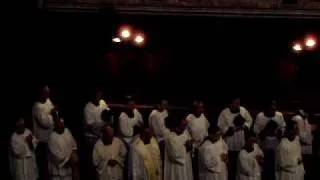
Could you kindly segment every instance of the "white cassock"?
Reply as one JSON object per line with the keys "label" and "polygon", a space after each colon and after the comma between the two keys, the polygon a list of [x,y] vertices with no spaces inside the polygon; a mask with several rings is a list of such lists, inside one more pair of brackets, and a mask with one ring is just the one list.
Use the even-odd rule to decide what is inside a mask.
{"label": "white cassock", "polygon": [[32,109],[33,123],[33,127],[36,138],[41,142],[47,143],[49,137],[52,131],[54,124],[53,119],[51,115],[51,111],[54,107],[50,99],[48,98],[45,103],[37,102],[34,105]]}
{"label": "white cassock", "polygon": [[146,146],[150,153],[153,160],[154,166],[156,167],[154,167],[156,171],[156,180],[162,180],[163,173],[162,172],[162,162],[160,152],[159,146],[157,141],[156,138],[152,137],[151,140],[152,141],[148,144]]}
{"label": "white cassock", "polygon": [[[114,137],[111,145],[103,145],[105,144],[101,141],[103,140],[98,140],[94,147],[93,152],[93,163],[95,166],[100,180],[122,180],[123,178],[123,173],[124,161],[127,153],[127,149],[123,143],[119,138],[115,137]],[[113,167],[109,166],[107,162],[111,159],[115,160],[120,164],[118,164]]]}
{"label": "white cassock", "polygon": [[138,134],[137,136],[133,137],[130,149],[129,156],[129,171],[132,177],[132,180],[157,180],[157,173],[155,168],[154,161],[150,152],[147,147],[140,138]]}
{"label": "white cassock", "polygon": [[[230,127],[234,127],[233,120],[234,122],[234,118],[240,114],[245,120],[244,126],[248,127],[250,130],[250,128],[252,124],[252,119],[250,115],[250,114],[244,107],[240,106],[240,112],[238,113],[232,113],[229,108],[225,108],[220,114],[218,120],[218,126],[224,135]],[[225,142],[227,143],[229,151],[240,151],[244,145],[245,143],[245,136],[244,131],[236,131],[233,136],[230,136],[225,138]]]}
{"label": "white cassock", "polygon": [[[10,144],[11,145],[10,150],[10,168],[12,175],[13,180],[36,180],[38,177],[38,171],[36,161],[35,152],[29,148],[29,146],[25,139],[32,133],[29,129],[25,129],[25,132],[21,135],[16,133],[16,132],[12,134]],[[32,141],[33,148],[35,149],[37,145],[37,139],[34,137]]]}
{"label": "white cassock", "polygon": [[282,138],[282,139],[278,147],[276,156],[277,168],[277,180],[303,180],[305,172],[303,164],[298,164],[299,159],[302,160],[300,141],[298,135],[293,141],[290,141],[286,138]]}
{"label": "white cassock", "polygon": [[143,124],[143,121],[141,113],[136,109],[134,109],[133,113],[134,115],[131,119],[127,114],[123,112],[120,114],[119,121],[120,133],[123,137],[124,141],[125,141],[129,144],[131,143],[132,137],[134,132],[133,131],[134,126],[137,125]]}
{"label": "white cassock", "polygon": [[228,178],[228,173],[226,163],[221,159],[221,155],[223,154],[227,154],[228,150],[227,146],[223,139],[221,137],[217,142],[213,143],[211,141],[207,140],[200,146],[199,151],[199,180],[227,180]]}
{"label": "white cassock", "polygon": [[297,122],[299,133],[300,140],[303,144],[301,146],[303,156],[304,155],[311,155],[313,151],[312,150],[313,135],[312,134],[311,127],[307,119],[303,119],[300,115],[295,115],[297,116],[292,117],[292,120],[296,122]]}
{"label": "white cassock", "polygon": [[165,146],[164,179],[167,180],[193,180],[193,174],[191,157],[190,152],[186,152],[185,144],[187,140],[191,140],[191,138],[187,130],[186,130],[180,135],[175,134],[177,133],[171,132],[165,136]]}
{"label": "white cassock", "polygon": [[52,133],[49,138],[48,144],[49,152],[49,173],[52,179],[53,180],[71,180],[72,178],[72,170],[68,163],[74,150],[77,150],[77,145],[70,131],[66,128],[62,134],[58,134],[57,132],[52,132]]}
{"label": "white cassock", "polygon": [[193,141],[194,141],[194,146],[197,148],[208,135],[209,122],[204,114],[203,113],[198,117],[197,117],[193,114],[189,114],[186,118],[186,119],[188,123],[188,129]]}
{"label": "white cassock", "polygon": [[260,180],[261,178],[261,167],[256,158],[257,155],[263,156],[263,153],[259,146],[256,144],[254,144],[254,149],[252,152],[248,153],[246,150],[242,149],[239,154],[238,158],[237,167],[237,180]]}
{"label": "white cassock", "polygon": [[88,126],[92,127],[94,132],[85,132],[85,136],[89,139],[91,139],[92,137],[93,140],[99,138],[99,133],[101,129],[104,124],[104,122],[101,118],[101,113],[105,110],[109,110],[109,109],[105,101],[101,99],[99,102],[99,105],[97,106],[91,102],[88,102],[85,107],[84,110],[84,123],[85,127]]}
{"label": "white cassock", "polygon": [[161,113],[159,110],[153,110],[150,114],[148,119],[149,127],[155,135],[158,141],[159,142],[163,140],[163,131],[165,127],[165,118],[169,117],[168,116],[168,112],[167,110],[163,110]]}

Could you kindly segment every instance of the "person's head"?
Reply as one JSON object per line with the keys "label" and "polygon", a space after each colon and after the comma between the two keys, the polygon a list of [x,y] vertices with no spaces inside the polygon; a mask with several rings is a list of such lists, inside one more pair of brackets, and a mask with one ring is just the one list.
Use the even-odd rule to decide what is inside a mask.
{"label": "person's head", "polygon": [[95,105],[99,105],[99,102],[102,98],[103,94],[101,90],[99,89],[95,89],[92,91],[91,98],[91,102],[95,104]]}
{"label": "person's head", "polygon": [[252,137],[249,137],[246,141],[244,147],[244,149],[248,152],[252,152],[254,149],[254,143],[256,142],[256,138]]}
{"label": "person's head", "polygon": [[38,97],[40,102],[45,102],[49,97],[50,99],[50,90],[48,86],[42,86],[39,90],[39,95]]}
{"label": "person's head", "polygon": [[125,106],[126,112],[132,112],[136,107],[135,102],[132,96],[126,96],[126,108]]}
{"label": "person's head", "polygon": [[16,126],[15,130],[17,134],[23,134],[25,130],[25,124],[24,119],[20,118],[16,121],[15,128]]}
{"label": "person's head", "polygon": [[279,126],[277,122],[276,124],[276,122],[272,120],[268,122],[265,128],[266,131],[266,135],[269,136],[275,136],[276,134],[276,130],[277,130]]}
{"label": "person's head", "polygon": [[230,105],[230,108],[232,112],[238,112],[240,109],[240,98],[238,97],[234,98],[233,97]]}
{"label": "person's head", "polygon": [[157,105],[159,111],[163,111],[167,109],[168,107],[168,101],[164,99],[161,99],[160,103]]}
{"label": "person's head", "polygon": [[288,140],[293,141],[298,134],[298,129],[297,124],[296,122],[292,120],[289,120],[286,122],[285,137],[287,137]]}
{"label": "person's head", "polygon": [[183,133],[187,126],[187,121],[185,120],[183,115],[179,113],[175,113],[170,116],[168,116],[165,120],[166,127],[171,131],[176,133],[179,134]]}
{"label": "person's head", "polygon": [[193,105],[194,110],[192,111],[194,111],[194,115],[198,117],[199,116],[203,113],[204,113],[204,106],[202,102],[200,101],[195,101]]}
{"label": "person's head", "polygon": [[104,110],[103,112],[102,110],[101,116],[101,120],[102,120],[107,123],[112,124],[113,124],[113,114],[111,110]]}
{"label": "person's head", "polygon": [[304,119],[307,119],[309,115],[308,116],[308,112],[307,114],[304,110],[301,109],[299,110],[294,114],[299,115]]}
{"label": "person's head", "polygon": [[113,127],[109,124],[105,124],[102,129],[102,137],[103,141],[111,143],[113,139],[114,135],[114,131]]}
{"label": "person's head", "polygon": [[211,142],[215,142],[219,140],[221,136],[222,135],[218,126],[214,125],[213,125],[209,127],[208,132],[208,138]]}
{"label": "person's head", "polygon": [[241,115],[240,114],[238,115],[234,118],[233,124],[237,127],[242,127],[245,122],[245,118]]}
{"label": "person's head", "polygon": [[268,102],[266,106],[265,113],[264,111],[265,116],[270,117],[274,117],[276,110],[277,109],[276,102],[275,100],[272,100]]}
{"label": "person's head", "polygon": [[145,144],[149,144],[151,140],[152,136],[150,129],[147,127],[142,127],[140,132],[139,135],[140,133],[140,138],[144,143]]}
{"label": "person's head", "polygon": [[62,134],[64,132],[65,128],[64,120],[60,119],[58,121],[57,119],[54,123],[54,128],[55,132],[59,133],[57,134]]}

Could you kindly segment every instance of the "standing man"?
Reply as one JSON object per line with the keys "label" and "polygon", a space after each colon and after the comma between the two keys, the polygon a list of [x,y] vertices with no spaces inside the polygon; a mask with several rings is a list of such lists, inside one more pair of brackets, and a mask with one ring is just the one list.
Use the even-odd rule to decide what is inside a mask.
{"label": "standing man", "polygon": [[93,152],[93,164],[95,165],[97,174],[99,179],[100,180],[123,180],[123,175],[124,161],[127,153],[127,149],[123,143],[119,138],[115,137],[114,136],[114,132],[113,128],[109,125],[105,124],[102,130],[103,132],[102,139],[98,140],[94,147]]}
{"label": "standing man", "polygon": [[303,180],[305,171],[304,170],[302,158],[301,151],[300,141],[298,136],[298,129],[296,123],[290,120],[289,119],[284,136],[281,141],[278,147],[276,156],[277,158],[277,180]]}
{"label": "standing man", "polygon": [[310,124],[309,125],[308,118],[308,114],[303,110],[297,110],[296,115],[292,117],[292,120],[297,123],[298,133],[300,140],[302,152],[302,155],[306,172],[305,179],[310,180],[314,178],[313,175],[313,161],[313,154],[312,156],[313,150],[312,144],[313,142],[313,137]]}
{"label": "standing man", "polygon": [[35,135],[35,136],[39,141],[39,143],[36,150],[37,159],[37,163],[39,168],[40,175],[40,179],[45,180],[49,179],[48,178],[48,172],[47,149],[47,143],[50,135],[54,126],[53,117],[58,115],[57,114],[57,110],[52,103],[50,99],[50,89],[47,87],[49,86],[45,86],[40,89],[37,100],[33,106],[32,110],[33,124],[33,128]]}
{"label": "standing man", "polygon": [[202,180],[227,180],[228,178],[227,166],[228,156],[228,150],[227,146],[221,136],[221,134],[218,127],[210,127],[209,130],[209,135],[205,141],[200,145],[199,150],[199,179]]}
{"label": "standing man", "polygon": [[149,127],[155,136],[157,141],[159,143],[160,153],[161,151],[162,162],[164,159],[163,160],[164,154],[164,142],[163,135],[165,127],[165,120],[168,116],[168,109],[167,111],[168,105],[168,101],[162,99],[160,103],[157,105],[156,109],[152,110],[152,111],[149,116]]}
{"label": "standing man", "polygon": [[54,130],[51,134],[49,138],[48,144],[49,156],[49,171],[51,180],[79,180],[79,166],[78,158],[76,150],[77,150],[77,145],[71,133],[64,125],[64,121],[60,118],[55,120]]}
{"label": "standing man", "polygon": [[156,180],[162,180],[163,178],[163,169],[162,162],[159,145],[156,138],[152,136],[151,130],[150,132],[149,129],[146,129],[147,136],[151,136],[150,143],[148,144],[146,144],[146,146],[149,152],[150,153],[153,160],[154,167],[156,171]]}
{"label": "standing man", "polygon": [[[193,144],[191,138],[188,131],[186,130],[187,122],[185,119],[179,120],[179,116],[169,116],[169,118],[166,122],[169,130],[165,132],[164,139],[165,137],[165,150],[164,173],[164,180],[193,180],[193,174],[191,157],[191,153]],[[172,119],[177,117],[178,119]]]}
{"label": "standing man", "polygon": [[38,176],[38,171],[36,161],[35,153],[35,149],[37,145],[37,141],[36,139],[32,134],[30,130],[25,128],[25,124],[23,119],[19,119],[16,123],[15,132],[12,134],[10,142],[10,157],[11,162],[10,164],[12,176],[13,180],[37,180]]}
{"label": "standing man", "polygon": [[220,114],[218,120],[218,126],[224,137],[226,144],[227,142],[229,153],[228,151],[229,161],[228,166],[229,180],[235,180],[236,176],[235,171],[236,173],[236,168],[237,164],[238,154],[245,144],[245,138],[246,132],[248,132],[251,127],[252,123],[252,119],[249,112],[245,108],[240,105],[240,98],[234,98],[231,103],[229,107],[225,108]]}

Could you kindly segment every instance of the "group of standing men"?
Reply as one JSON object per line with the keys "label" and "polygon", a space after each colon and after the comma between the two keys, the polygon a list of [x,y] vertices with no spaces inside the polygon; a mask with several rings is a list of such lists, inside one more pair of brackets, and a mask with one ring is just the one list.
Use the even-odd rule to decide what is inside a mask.
{"label": "group of standing men", "polygon": [[[307,114],[301,110],[289,120],[285,121],[282,113],[277,111],[273,100],[266,109],[258,114],[254,123],[247,109],[240,105],[240,99],[236,98],[220,113],[217,123],[209,123],[204,113],[204,107],[201,101],[196,101],[192,112],[185,117],[167,111],[168,104],[167,100],[162,100],[150,114],[146,123],[132,99],[128,98],[126,105],[120,114],[118,121],[114,121],[113,115],[102,97],[101,91],[96,91],[84,109],[84,131],[92,162],[98,180],[191,180],[195,179],[206,180],[303,180],[305,175],[304,162],[308,162],[312,153],[312,135],[310,126],[307,119]],[[36,180],[38,176],[36,158],[41,176],[47,176],[54,180],[79,180],[79,159],[77,155],[77,145],[70,132],[64,125],[57,108],[53,106],[49,98],[49,88],[43,88],[33,110],[33,117],[34,133],[24,127],[24,120],[19,120],[16,124],[16,129],[11,138],[11,164],[14,180]],[[119,126],[119,134],[114,131],[117,122]]]}

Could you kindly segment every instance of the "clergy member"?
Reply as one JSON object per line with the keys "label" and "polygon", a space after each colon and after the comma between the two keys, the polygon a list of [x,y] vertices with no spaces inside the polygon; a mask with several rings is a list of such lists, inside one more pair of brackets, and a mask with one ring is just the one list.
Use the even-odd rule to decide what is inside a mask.
{"label": "clergy member", "polygon": [[193,146],[192,140],[190,135],[186,128],[188,122],[184,119],[182,120],[178,118],[181,116],[170,115],[166,122],[168,129],[164,135],[165,141],[164,176],[164,180],[193,180],[193,174],[191,157],[191,153]]}
{"label": "clergy member", "polygon": [[303,180],[304,178],[304,168],[302,158],[300,142],[298,134],[298,129],[296,123],[289,119],[284,136],[281,141],[278,147],[276,156],[277,158],[277,180]]}
{"label": "clergy member", "polygon": [[261,180],[261,166],[263,162],[263,155],[262,151],[258,145],[256,143],[256,139],[253,137],[249,137],[246,141],[245,145],[241,151],[240,152],[238,157],[237,168],[237,180]]}
{"label": "clergy member", "polygon": [[94,147],[93,152],[93,164],[95,165],[97,173],[99,180],[122,180],[123,178],[123,173],[124,161],[126,156],[127,150],[124,144],[119,138],[115,137],[114,136],[114,131],[111,125],[106,124],[103,128],[102,139],[98,140]]}
{"label": "clergy member", "polygon": [[209,135],[200,146],[199,149],[199,179],[202,180],[227,180],[228,178],[227,165],[228,157],[227,152],[228,154],[228,149],[226,144],[222,138],[218,127],[212,125],[209,129]]}
{"label": "clergy member", "polygon": [[149,152],[150,153],[154,163],[153,163],[155,167],[154,167],[156,171],[156,179],[158,180],[162,180],[163,174],[163,169],[161,156],[160,151],[159,145],[157,141],[156,137],[152,136],[152,132],[147,129],[146,130],[147,136],[149,136],[151,137],[150,142],[149,144],[146,144],[146,146]]}
{"label": "clergy member", "polygon": [[10,144],[11,145],[10,152],[10,161],[12,177],[13,180],[37,180],[38,176],[37,164],[36,163],[35,150],[37,143],[37,139],[34,137],[29,129],[25,128],[25,124],[23,119],[21,119],[16,122],[15,132],[12,134]]}
{"label": "clergy member", "polygon": [[135,132],[139,131],[139,133],[135,133],[135,134],[132,140],[129,155],[129,171],[131,174],[132,180],[156,180],[159,173],[157,170],[155,163],[156,160],[153,159],[152,154],[147,147],[151,142],[151,134],[148,129],[149,128],[142,127],[140,128],[134,128],[139,130],[135,131]]}
{"label": "clergy member", "polygon": [[312,179],[313,164],[315,164],[312,162],[316,162],[312,159],[315,158],[312,156],[313,150],[312,144],[313,142],[313,137],[310,124],[309,125],[308,118],[308,114],[303,110],[298,110],[296,113],[296,115],[292,117],[292,120],[296,122],[297,123],[298,131],[298,135],[300,139],[303,160],[306,172],[305,178],[308,179]]}
{"label": "clergy member", "polygon": [[106,103],[102,98],[102,93],[99,89],[95,89],[95,90],[92,94],[89,102],[85,105],[84,112],[84,116],[85,136],[88,144],[91,148],[88,149],[92,149],[96,141],[100,138],[100,134],[102,126],[103,126],[104,122],[101,117],[103,111],[105,110],[109,110],[109,109]]}
{"label": "clergy member", "polygon": [[228,176],[230,180],[235,180],[236,164],[237,164],[238,154],[243,147],[245,143],[245,138],[246,132],[248,132],[251,127],[252,123],[252,119],[248,111],[244,107],[240,106],[240,99],[235,97],[232,101],[229,107],[225,108],[220,114],[218,120],[218,126],[222,133],[229,150],[228,155],[229,156],[228,171],[229,175]]}
{"label": "clergy member", "polygon": [[49,173],[52,180],[78,180],[78,158],[76,150],[77,150],[77,145],[69,129],[65,128],[63,119],[55,119],[55,125],[54,130],[51,134],[49,138],[48,144],[49,154]]}
{"label": "clergy member", "polygon": [[143,121],[141,113],[136,109],[134,99],[133,101],[132,97],[128,96],[127,99],[127,103],[125,107],[125,110],[122,112],[121,113],[119,117],[119,126],[120,134],[125,142],[128,144],[130,144],[132,139],[133,133],[133,127],[137,125],[138,126],[139,126],[143,125]]}
{"label": "clergy member", "polygon": [[38,98],[34,105],[32,109],[33,127],[35,137],[38,139],[39,143],[36,149],[37,165],[38,163],[40,179],[48,179],[48,173],[47,150],[47,145],[48,139],[51,133],[54,126],[53,117],[57,115],[57,110],[52,103],[50,99],[50,90],[48,86],[45,86],[40,89],[37,99]]}

